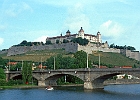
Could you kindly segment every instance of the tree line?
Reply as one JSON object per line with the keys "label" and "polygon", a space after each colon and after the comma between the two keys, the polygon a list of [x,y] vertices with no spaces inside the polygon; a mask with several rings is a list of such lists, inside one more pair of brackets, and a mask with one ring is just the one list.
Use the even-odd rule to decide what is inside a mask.
{"label": "tree line", "polygon": [[16,45],[13,46],[27,46],[40,45],[46,45],[42,42],[28,42],[25,40],[23,40],[20,44]]}
{"label": "tree line", "polygon": [[[74,53],[73,57],[68,57],[70,56],[64,57],[60,54],[59,54],[55,56],[51,56],[48,60],[47,58],[46,62],[47,69],[54,69],[54,62],[55,64],[55,69],[71,69],[82,68],[86,68],[87,64],[87,53],[83,51],[76,51],[78,52]],[[88,64],[90,65],[87,65],[91,68],[92,67],[91,62],[89,59]]]}
{"label": "tree line", "polygon": [[[71,40],[70,41],[66,39],[65,40],[64,38],[62,43],[66,43],[70,42],[77,43],[80,45],[84,45],[83,46],[88,44],[89,41],[85,38],[83,39],[80,37],[76,38],[74,38]],[[50,40],[47,40],[45,44],[48,45],[52,44]],[[61,43],[60,40],[56,40],[55,44],[56,43],[57,44]]]}
{"label": "tree line", "polygon": [[[47,66],[47,69],[54,69],[54,59],[55,61],[55,69],[71,69],[82,68],[86,68],[87,64],[87,56],[86,52],[82,51],[80,51],[76,52],[73,56],[74,57],[64,56],[60,54],[59,54],[55,56],[53,56],[46,60],[46,63],[42,63],[46,66]],[[7,77],[5,76],[3,68],[0,68],[0,85],[8,85],[23,84],[27,84],[31,83],[33,79],[32,74],[32,67],[33,62],[27,62],[27,61],[23,63],[23,66],[21,62],[17,63],[17,65],[12,65],[14,66],[10,67],[10,70],[17,70],[18,67],[22,72],[22,79],[13,80],[9,80],[9,82],[6,82],[5,78]],[[76,77],[69,75],[65,76],[67,77],[67,82],[74,83],[78,84],[83,82],[83,81]],[[65,81],[64,77],[63,77],[57,80],[58,85],[59,84],[61,84],[65,83]],[[88,61],[89,65],[88,67],[92,68],[91,61]],[[1,63],[5,65],[6,63],[3,58],[0,59],[5,62],[2,63],[1,61]],[[9,68],[8,69],[9,71]]]}
{"label": "tree line", "polygon": [[114,43],[110,45],[110,48],[123,49],[131,50],[132,51],[136,50],[135,47],[131,46],[125,46],[127,45],[123,46],[121,46],[115,45]]}

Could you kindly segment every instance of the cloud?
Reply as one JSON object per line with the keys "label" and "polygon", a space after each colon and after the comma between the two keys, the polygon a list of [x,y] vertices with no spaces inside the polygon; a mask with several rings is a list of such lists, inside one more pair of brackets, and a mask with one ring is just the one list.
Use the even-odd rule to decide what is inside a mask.
{"label": "cloud", "polygon": [[14,37],[18,37],[17,41],[20,42],[23,40],[31,41],[38,42],[45,42],[47,37],[50,37],[57,36],[59,32],[56,30],[36,30],[38,31],[34,31],[20,32],[16,32],[14,36]]}
{"label": "cloud", "polygon": [[2,38],[0,38],[0,45],[2,45],[4,41],[4,39]]}
{"label": "cloud", "polygon": [[21,6],[22,4],[21,9],[26,10],[32,11],[33,10],[27,3],[23,2],[22,1]]}
{"label": "cloud", "polygon": [[36,42],[41,42],[45,43],[46,41],[47,36],[42,36],[40,37],[39,37],[36,39],[32,41]]}
{"label": "cloud", "polygon": [[88,30],[90,27],[89,21],[88,17],[83,14],[80,14],[80,16],[75,16],[71,18],[70,17],[68,18],[67,19],[64,25],[65,27],[69,27],[67,28],[73,31],[76,32],[80,31],[77,29],[81,29],[79,28],[82,27],[86,30]]}
{"label": "cloud", "polygon": [[7,25],[0,25],[0,31],[4,31],[7,27]]}
{"label": "cloud", "polygon": [[67,13],[68,11],[68,15],[66,19],[65,20],[63,27],[65,27],[66,29],[66,27],[71,31],[78,32],[81,26],[82,28],[83,26],[84,30],[89,30],[90,28],[90,22],[88,16],[83,12],[85,7],[82,3],[75,3],[77,4],[72,5],[74,6],[68,7]]}
{"label": "cloud", "polygon": [[15,17],[19,14],[25,11],[29,11],[32,12],[33,11],[31,7],[26,3],[25,2],[22,2],[18,3],[14,3],[10,4],[6,11],[5,12],[7,15],[11,17]]}
{"label": "cloud", "polygon": [[110,20],[109,20],[105,22],[101,25],[100,24],[100,28],[99,28],[102,33],[103,36],[113,38],[117,38],[122,34],[123,30],[122,26],[118,23],[116,22],[114,22]]}
{"label": "cloud", "polygon": [[50,5],[57,6],[62,6],[66,7],[71,6],[77,3],[77,2],[81,2],[81,3],[85,2],[86,4],[87,0],[81,0],[83,1],[79,0],[70,0],[72,1],[66,0],[58,0],[60,1],[52,0],[48,0],[50,1],[44,0],[32,0],[37,2],[38,2],[38,3]]}

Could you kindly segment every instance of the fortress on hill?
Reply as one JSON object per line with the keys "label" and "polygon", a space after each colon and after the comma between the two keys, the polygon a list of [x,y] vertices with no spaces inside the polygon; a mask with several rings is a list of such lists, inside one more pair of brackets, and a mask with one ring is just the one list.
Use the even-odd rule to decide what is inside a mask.
{"label": "fortress on hill", "polygon": [[[68,52],[72,52],[74,53],[78,51],[82,50],[88,53],[89,54],[91,54],[97,51],[108,52],[120,53],[126,56],[127,57],[132,58],[136,60],[140,61],[140,55],[139,51],[133,51],[125,49],[119,49],[113,48],[109,48],[109,46],[107,42],[103,43],[102,44],[102,40],[100,32],[96,32],[98,33],[95,35],[89,34],[85,34],[85,33],[82,27],[81,28],[78,32],[78,34],[70,34],[72,33],[68,30],[66,33],[66,35],[62,36],[62,34],[59,36],[54,37],[50,37],[46,38],[46,41],[51,41],[52,44],[49,45],[45,44],[46,45],[41,44],[41,43],[37,45],[27,46],[13,46],[9,48],[7,52],[7,56],[11,56],[25,53],[29,51],[38,50],[44,50],[61,49],[66,49],[64,50]],[[80,37],[84,39],[84,38],[88,39],[89,43],[85,46],[79,45],[78,43],[74,43],[70,41],[74,38],[76,38]],[[69,41],[67,43],[63,43],[64,39],[65,40]],[[56,41],[59,41],[59,43],[56,43]]]}
{"label": "fortress on hill", "polygon": [[80,38],[84,39],[85,38],[89,40],[89,42],[100,43],[102,43],[101,36],[100,32],[97,32],[97,35],[87,34],[85,34],[83,29],[81,26],[81,28],[78,32],[78,34],[71,34],[71,32],[69,30],[67,31],[65,36],[62,36],[62,33],[61,36],[51,37],[49,37],[45,40],[48,41],[52,41],[50,42],[54,44],[55,42],[56,44],[56,40],[59,40],[60,44],[61,42],[62,44],[64,39],[69,41],[69,42],[74,38],[82,37]]}

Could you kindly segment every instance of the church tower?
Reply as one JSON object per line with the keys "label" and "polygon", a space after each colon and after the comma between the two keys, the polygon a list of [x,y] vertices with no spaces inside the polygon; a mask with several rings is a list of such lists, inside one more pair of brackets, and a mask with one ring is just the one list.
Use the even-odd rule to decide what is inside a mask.
{"label": "church tower", "polygon": [[84,31],[82,27],[81,28],[78,33],[78,37],[82,37],[80,38],[84,39]]}
{"label": "church tower", "polygon": [[101,36],[100,32],[98,30],[97,35],[97,42],[102,43]]}
{"label": "church tower", "polygon": [[68,30],[66,33],[67,36],[70,36],[71,34],[72,33]]}

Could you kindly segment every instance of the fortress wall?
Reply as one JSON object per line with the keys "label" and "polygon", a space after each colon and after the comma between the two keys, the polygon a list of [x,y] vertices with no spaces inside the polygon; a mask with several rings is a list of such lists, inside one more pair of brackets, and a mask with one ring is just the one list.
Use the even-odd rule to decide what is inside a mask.
{"label": "fortress wall", "polygon": [[120,49],[107,48],[101,47],[103,46],[97,47],[96,44],[89,44],[85,46],[78,45],[78,51],[82,50],[90,54],[92,54],[92,51],[96,51],[109,52],[120,53]]}
{"label": "fortress wall", "polygon": [[121,49],[121,54],[125,55],[127,57],[132,58],[136,60],[140,61],[140,55],[139,51],[134,51],[123,49]]}
{"label": "fortress wall", "polygon": [[100,48],[100,51],[107,52],[120,53],[120,49],[107,48]]}
{"label": "fortress wall", "polygon": [[79,44],[75,43],[70,42],[70,43],[65,44],[65,46],[64,46],[66,51],[69,52],[73,52],[73,53],[77,52],[78,46],[78,45]]}
{"label": "fortress wall", "polygon": [[30,51],[30,47],[28,46],[16,46],[18,47],[14,46],[12,47],[10,47],[8,51],[7,56],[15,55],[20,54],[27,53],[25,52]]}
{"label": "fortress wall", "polygon": [[69,43],[56,44],[50,45],[46,45],[30,46],[16,46],[18,47],[14,46],[9,48],[7,55],[8,56],[20,54],[27,53],[25,52],[36,50],[45,50],[49,49],[47,50],[56,49],[60,49],[64,48],[67,52],[71,52],[74,53],[78,51],[82,50],[88,53],[88,54],[92,54],[93,51],[97,51],[108,52],[120,53],[125,55],[126,56],[137,60],[140,61],[140,53],[138,52],[133,52],[129,50],[123,50],[110,48],[106,48],[103,46],[97,47],[96,44],[93,44],[89,43],[88,45],[84,46],[82,46],[76,43],[69,42]]}
{"label": "fortress wall", "polygon": [[8,49],[4,50],[0,50],[0,54],[4,54],[8,52]]}
{"label": "fortress wall", "polygon": [[136,60],[140,61],[140,54],[137,50],[137,53],[135,50],[135,52],[128,50],[127,51],[126,56],[130,58],[136,59]]}
{"label": "fortress wall", "polygon": [[33,50],[45,50],[46,48],[46,46],[42,45],[34,46],[36,45],[30,47],[32,51]]}
{"label": "fortress wall", "polygon": [[40,50],[45,50],[49,49],[47,50],[56,49],[60,49],[64,48],[67,52],[75,52],[73,53],[77,52],[78,44],[76,43],[61,43],[63,44],[59,44],[47,45],[40,45],[34,46],[36,45],[32,46],[16,46],[10,47],[8,51],[7,56],[18,55],[16,54],[21,54],[25,53],[29,51]]}

